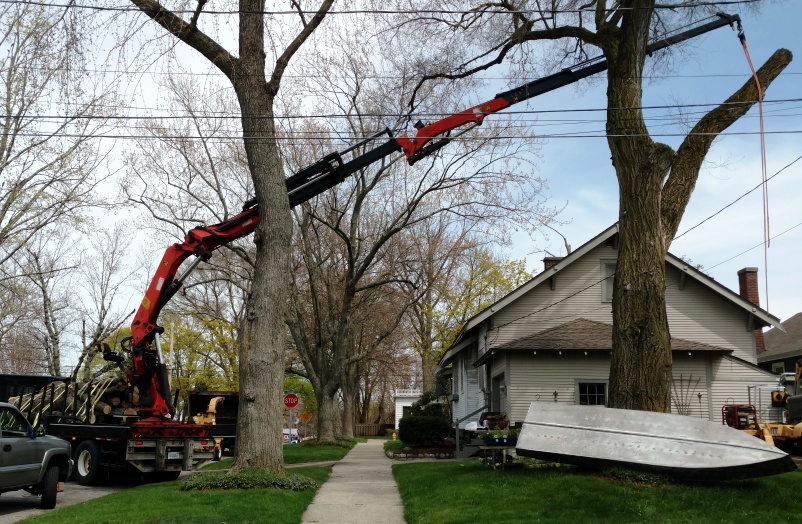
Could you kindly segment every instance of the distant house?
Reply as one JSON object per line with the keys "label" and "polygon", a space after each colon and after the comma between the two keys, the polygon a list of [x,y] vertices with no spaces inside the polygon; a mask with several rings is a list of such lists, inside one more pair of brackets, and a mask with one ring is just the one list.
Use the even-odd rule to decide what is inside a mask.
{"label": "distant house", "polygon": [[[440,372],[452,374],[452,419],[463,429],[468,422],[477,421],[483,411],[506,412],[511,422],[523,421],[531,402],[563,402],[579,404],[606,404],[612,339],[612,283],[618,252],[618,233],[616,224],[564,258],[550,257],[544,260],[545,271],[469,320],[458,339],[440,361]],[[747,403],[756,392],[756,386],[777,383],[776,376],[757,366],[757,349],[762,343],[762,327],[779,325],[779,320],[758,306],[757,268],[748,268],[739,272],[740,294],[730,290],[670,253],[666,258],[666,298],[673,355],[672,412],[713,420],[721,420],[721,405],[732,402]]]}
{"label": "distant house", "polygon": [[418,400],[422,393],[421,389],[396,389],[393,393],[395,408],[395,415],[394,426],[397,430],[400,419],[408,413],[412,404]]}
{"label": "distant house", "polygon": [[766,351],[758,354],[758,362],[760,366],[777,374],[795,371],[795,363],[802,358],[802,313],[798,313],[782,323],[783,330],[776,327],[764,333],[765,347]]}

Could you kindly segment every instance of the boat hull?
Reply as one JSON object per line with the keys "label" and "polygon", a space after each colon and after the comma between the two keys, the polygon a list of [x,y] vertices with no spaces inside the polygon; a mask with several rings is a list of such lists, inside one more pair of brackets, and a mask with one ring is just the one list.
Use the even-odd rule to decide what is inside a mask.
{"label": "boat hull", "polygon": [[789,455],[759,439],[724,425],[687,416],[592,406],[581,406],[559,403],[533,402],[530,407],[517,442],[516,454],[551,461],[596,468],[622,466],[664,474],[683,480],[702,481],[716,481],[757,477],[778,474],[796,470],[796,466]]}

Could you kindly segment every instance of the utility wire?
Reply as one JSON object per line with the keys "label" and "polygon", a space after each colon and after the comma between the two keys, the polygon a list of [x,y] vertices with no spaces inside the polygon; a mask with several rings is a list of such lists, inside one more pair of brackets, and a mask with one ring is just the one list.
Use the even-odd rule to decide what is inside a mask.
{"label": "utility wire", "polygon": [[[512,10],[504,9],[470,10],[424,9],[407,10],[399,9],[354,9],[332,10],[325,16],[336,15],[360,14],[373,15],[404,14],[439,15],[501,14],[508,15],[516,14],[535,15],[541,16],[544,11],[551,15],[558,14],[580,14],[595,13],[595,7],[581,9],[552,9],[542,10],[534,9]],[[142,12],[140,8],[129,6],[108,6],[108,7],[71,2],[67,4],[27,0],[0,0],[0,4],[11,4],[44,7],[54,7],[62,9],[83,9],[101,12]],[[649,7],[618,7],[607,11],[632,11],[646,9],[666,9],[675,10],[681,8],[694,8],[712,6],[752,4],[761,0],[730,0],[728,1],[691,2],[682,2],[664,6],[660,5]],[[210,10],[202,10],[202,14],[221,15],[260,14],[271,16],[287,16],[314,15],[318,11],[298,10],[264,11],[258,10]],[[174,14],[194,14],[196,10],[186,9],[169,10]]]}
{"label": "utility wire", "polygon": [[768,182],[799,161],[802,160],[802,156],[800,156],[782,168],[770,177],[742,195],[719,210],[695,225],[689,228],[682,233],[674,237],[674,240],[678,239],[709,221],[753,192],[763,187]]}

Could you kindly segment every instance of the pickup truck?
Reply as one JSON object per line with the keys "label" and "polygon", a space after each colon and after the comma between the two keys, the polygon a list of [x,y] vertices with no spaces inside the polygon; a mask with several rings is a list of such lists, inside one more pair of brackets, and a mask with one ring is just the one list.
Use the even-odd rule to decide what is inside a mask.
{"label": "pickup truck", "polygon": [[41,495],[40,509],[51,509],[55,507],[59,481],[66,481],[72,471],[73,464],[69,442],[59,438],[45,435],[42,430],[36,431],[17,408],[7,403],[0,403],[0,493],[22,489],[34,495]]}

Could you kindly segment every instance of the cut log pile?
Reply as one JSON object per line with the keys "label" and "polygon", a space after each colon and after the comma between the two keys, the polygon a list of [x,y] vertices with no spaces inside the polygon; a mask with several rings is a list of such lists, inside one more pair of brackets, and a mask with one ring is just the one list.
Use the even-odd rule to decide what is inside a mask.
{"label": "cut log pile", "polygon": [[94,424],[104,415],[133,416],[139,414],[136,408],[139,402],[138,388],[130,386],[123,378],[119,377],[80,383],[67,383],[60,381],[52,382],[35,392],[9,398],[8,402],[16,406],[24,413],[34,415],[36,420],[30,420],[35,425],[38,421],[38,415],[42,413],[63,416]]}

